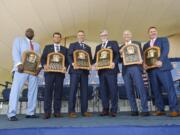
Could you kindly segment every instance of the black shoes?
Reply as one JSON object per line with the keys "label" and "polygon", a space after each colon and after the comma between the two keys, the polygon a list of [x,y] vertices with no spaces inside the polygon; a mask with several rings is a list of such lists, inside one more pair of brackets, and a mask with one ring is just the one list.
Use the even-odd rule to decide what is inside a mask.
{"label": "black shoes", "polygon": [[136,112],[131,112],[131,116],[138,116],[139,114],[139,113],[135,111]]}
{"label": "black shoes", "polygon": [[9,117],[8,120],[11,121],[18,121],[18,118],[15,116],[11,116],[13,117]]}
{"label": "black shoes", "polygon": [[25,118],[39,118],[39,116],[35,115],[26,115]]}
{"label": "black shoes", "polygon": [[148,112],[141,112],[141,114],[139,115],[144,116],[149,116],[151,114]]}

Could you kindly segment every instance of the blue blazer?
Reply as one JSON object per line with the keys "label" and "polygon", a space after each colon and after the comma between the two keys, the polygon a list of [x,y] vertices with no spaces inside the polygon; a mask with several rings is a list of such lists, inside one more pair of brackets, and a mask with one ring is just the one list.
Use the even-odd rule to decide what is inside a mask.
{"label": "blue blazer", "polygon": [[[126,65],[126,67],[123,63],[123,58],[120,58],[120,60],[122,63],[122,75],[125,75],[127,69],[131,67],[135,67],[139,68],[139,69],[143,74],[143,66],[139,64],[131,65]],[[141,43],[137,41],[133,41],[131,42],[139,46],[140,51],[142,59],[143,59],[143,51],[141,45]],[[124,45],[124,44],[119,48],[121,49]]]}
{"label": "blue blazer", "polygon": [[[160,70],[169,70],[173,69],[173,68],[168,57],[169,51],[169,42],[167,38],[165,37],[158,37],[155,42],[154,45],[158,46],[159,48],[160,46],[161,53],[160,58],[160,62],[161,60],[163,64],[161,68],[160,66]],[[150,41],[149,41],[144,45],[143,50],[144,51],[150,47]]]}
{"label": "blue blazer", "polygon": [[[54,47],[54,45],[53,44],[49,45],[46,45],[43,51],[41,58],[41,64],[43,68],[46,63],[47,65],[47,57],[49,53],[54,52],[55,52]],[[65,57],[65,64],[67,70],[68,67],[68,49],[66,47],[62,46],[60,46],[60,53],[62,53]]]}
{"label": "blue blazer", "polygon": [[81,46],[78,42],[73,42],[75,43],[71,43],[69,47],[69,56],[68,54],[69,58],[68,56],[69,60],[68,58],[70,66],[69,70],[69,74],[75,73],[82,74],[82,73],[85,74],[89,74],[89,70],[79,69],[74,69],[72,65],[72,64],[74,61],[73,56],[73,52],[76,50],[82,50],[86,51],[89,55],[90,59],[90,63],[92,64],[92,56],[91,49],[88,45],[84,44],[84,48],[82,47]]}
{"label": "blue blazer", "polygon": [[[119,49],[119,47],[117,41],[108,41],[106,48],[112,49],[113,53],[113,61],[115,64],[115,68],[113,69],[104,69],[98,70],[98,74],[100,75],[104,73],[109,74],[115,74],[119,73],[119,69],[118,64],[120,60]],[[97,52],[101,49],[102,45],[103,44],[101,44],[97,46],[95,51],[95,55],[93,61],[93,63],[96,63],[96,58]]]}

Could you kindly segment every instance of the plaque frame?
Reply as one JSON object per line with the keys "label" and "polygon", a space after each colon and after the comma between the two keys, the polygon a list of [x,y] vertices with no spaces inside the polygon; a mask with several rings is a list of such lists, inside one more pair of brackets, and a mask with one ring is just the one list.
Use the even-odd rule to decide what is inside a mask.
{"label": "plaque frame", "polygon": [[[74,69],[79,69],[90,70],[91,68],[90,58],[89,53],[83,50],[75,50],[73,53],[74,67]],[[88,66],[80,66],[78,63],[78,57],[85,57],[82,59],[87,58],[88,59],[87,62]],[[79,53],[82,53],[80,56]]]}
{"label": "plaque frame", "polygon": [[48,54],[47,58],[47,62],[45,63],[47,63],[47,67],[50,67],[51,65],[50,66],[52,58],[50,58],[54,55],[59,55],[62,59],[62,64],[61,62],[62,68],[60,69],[48,69],[44,71],[47,72],[56,72],[65,73],[66,72],[65,61],[65,57],[62,53],[58,52],[52,52]]}
{"label": "plaque frame", "polygon": [[[126,65],[131,65],[140,64],[141,65],[143,61],[142,58],[140,50],[139,45],[132,43],[131,44],[123,46],[121,50],[120,49],[120,53],[122,53],[123,64]],[[134,51],[138,51],[133,53],[138,53],[133,55],[138,55],[137,58],[138,56],[138,60],[130,62],[128,62],[128,60],[126,58],[128,54],[125,54],[125,50],[123,50],[129,47],[133,46],[137,49],[132,50]],[[129,55],[131,55],[130,53]]]}
{"label": "plaque frame", "polygon": [[[38,54],[33,51],[25,51],[24,53],[23,51],[22,59],[23,69],[24,67],[23,72],[23,73],[27,73],[32,75],[36,75],[38,70],[39,70],[40,58],[40,56]],[[36,64],[35,66],[34,64],[34,69],[35,67],[34,71],[31,71],[29,68],[28,70],[28,65],[26,64],[31,64],[33,67],[32,63]],[[28,57],[28,55],[31,55],[32,53],[32,57]],[[36,58],[33,58],[34,57]]]}
{"label": "plaque frame", "polygon": [[[112,49],[107,48],[103,48],[101,49],[97,52],[96,59],[96,65],[97,63],[96,68],[97,70],[106,69],[112,69],[112,66],[111,65],[113,61],[113,53]],[[104,51],[107,51],[109,54],[109,65],[102,66],[100,64],[99,66],[100,58],[102,55],[100,54]]]}
{"label": "plaque frame", "polygon": [[[154,58],[156,61],[159,60],[161,53],[160,55],[161,51],[160,53],[161,50],[160,47],[159,47],[156,45],[155,45],[152,47],[147,48],[144,52],[144,62],[147,66],[147,70],[148,69],[159,67],[155,65],[156,64],[149,66],[148,67],[147,61],[148,61],[146,57],[148,54],[147,55],[148,51],[149,51],[153,49],[156,49],[157,53],[157,58],[156,59]],[[152,59],[153,59],[153,58],[152,57]],[[154,62],[155,64],[155,61]]]}

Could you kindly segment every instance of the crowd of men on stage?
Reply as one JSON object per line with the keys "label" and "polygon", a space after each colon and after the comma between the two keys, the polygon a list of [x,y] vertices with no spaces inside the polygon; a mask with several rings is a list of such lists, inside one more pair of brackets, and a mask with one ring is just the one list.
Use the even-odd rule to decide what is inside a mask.
{"label": "crowd of men on stage", "polygon": [[[88,80],[89,70],[83,69],[76,69],[74,66],[73,52],[76,50],[85,50],[89,55],[92,70],[96,70],[97,61],[96,60],[97,52],[104,48],[108,48],[112,50],[113,54],[113,61],[111,65],[112,69],[99,69],[98,72],[100,84],[100,90],[103,109],[99,116],[109,116],[116,117],[118,106],[118,96],[117,75],[119,72],[118,63],[123,63],[122,60],[121,49],[122,47],[132,43],[138,45],[143,58],[143,52],[150,47],[157,45],[161,50],[160,58],[156,63],[157,67],[147,70],[147,66],[142,60],[142,64],[126,65],[122,64],[122,74],[127,94],[131,109],[131,116],[139,116],[137,115],[145,116],[154,115],[158,116],[165,115],[173,117],[179,116],[179,111],[177,98],[171,73],[172,66],[168,58],[169,48],[169,43],[167,37],[158,37],[158,31],[156,27],[149,27],[148,32],[150,40],[141,49],[141,43],[137,41],[132,41],[132,33],[128,30],[123,31],[123,38],[124,40],[123,45],[119,46],[117,41],[112,41],[108,39],[108,30],[103,30],[100,34],[101,44],[97,45],[94,58],[91,53],[91,47],[85,44],[85,32],[81,30],[77,32],[77,42],[71,43],[68,49],[61,44],[62,34],[56,31],[53,35],[53,43],[45,46],[41,58],[41,65],[38,70],[36,75],[33,75],[23,72],[24,68],[22,62],[22,56],[24,51],[31,50],[40,55],[40,45],[33,40],[34,34],[34,30],[30,28],[27,29],[24,37],[19,37],[15,38],[12,48],[12,56],[14,64],[13,70],[14,74],[12,86],[9,99],[8,120],[13,121],[19,120],[16,116],[19,96],[25,81],[28,81],[28,98],[26,118],[36,118],[40,117],[35,114],[38,88],[38,78],[37,76],[40,70],[44,69],[44,70],[48,69],[47,60],[48,53],[59,52],[65,56],[65,65],[70,75],[70,93],[68,103],[68,117],[73,118],[78,117],[75,111],[76,95],[79,85],[80,87],[81,114],[85,117],[91,117],[92,113],[88,111]],[[65,73],[55,72],[45,72],[44,75],[45,79],[44,104],[44,119],[48,119],[52,117],[61,117],[61,103],[63,91],[63,82],[65,77]],[[151,88],[155,98],[155,105],[157,109],[154,113],[150,114],[148,107],[147,91],[145,89],[142,74],[145,69],[147,71]],[[163,100],[160,89],[162,85],[168,93],[169,107],[169,113],[165,113]],[[134,88],[138,91],[141,102],[141,111],[138,109],[134,92]]]}

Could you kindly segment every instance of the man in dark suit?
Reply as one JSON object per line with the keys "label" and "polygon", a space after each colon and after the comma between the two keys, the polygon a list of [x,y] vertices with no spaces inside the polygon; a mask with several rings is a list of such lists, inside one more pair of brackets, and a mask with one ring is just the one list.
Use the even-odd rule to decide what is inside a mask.
{"label": "man in dark suit", "polygon": [[[118,94],[117,79],[117,75],[119,71],[118,65],[119,59],[119,50],[118,43],[115,41],[109,41],[108,38],[108,31],[105,30],[100,33],[100,37],[102,41],[102,43],[96,47],[95,55],[94,58],[93,63],[95,63],[95,68],[96,66],[96,60],[97,52],[103,48],[107,48],[112,49],[113,53],[113,61],[112,66],[111,64],[112,69],[104,69],[98,70],[98,72],[100,83],[100,93],[102,102],[103,110],[100,114],[100,116],[105,116],[110,115],[114,118],[117,114],[118,102]],[[111,100],[111,109],[108,107],[110,107],[109,102],[109,97]]]}
{"label": "man in dark suit", "polygon": [[73,54],[75,50],[82,50],[86,51],[89,55],[90,59],[90,63],[92,62],[92,58],[91,49],[89,46],[84,43],[85,38],[85,34],[84,31],[78,31],[77,33],[77,37],[78,41],[74,43],[71,43],[69,47],[69,61],[70,67],[69,71],[70,77],[70,88],[69,103],[69,107],[68,109],[69,113],[69,117],[74,118],[78,117],[77,116],[75,112],[75,108],[77,89],[78,91],[79,84],[80,82],[80,96],[81,108],[81,112],[82,116],[86,117],[90,117],[92,114],[89,112],[87,112],[88,106],[88,79],[89,71],[84,69],[76,69],[74,66],[74,61]]}
{"label": "man in dark suit", "polygon": [[[164,109],[164,105],[160,89],[160,83],[167,92],[169,101],[170,112],[168,115],[168,116],[175,117],[179,115],[179,111],[176,93],[175,90],[173,83],[172,75],[171,74],[172,66],[168,58],[169,48],[169,43],[167,38],[165,37],[158,37],[158,32],[156,27],[150,27],[148,30],[150,41],[149,41],[144,45],[143,50],[144,51],[150,47],[157,46],[160,48],[160,57],[159,61],[156,62],[157,68],[155,68],[147,70],[149,76],[151,87],[151,89],[154,95],[155,99],[155,104],[158,110],[156,111],[154,115],[158,116],[163,115],[165,115]],[[144,64],[144,68],[146,69],[147,67],[148,66]]]}
{"label": "man in dark suit", "polygon": [[[136,94],[140,96],[142,109],[141,116],[148,116],[149,114],[148,110],[147,97],[147,91],[145,90],[143,78],[142,76],[143,72],[142,59],[141,60],[141,64],[128,65],[124,65],[124,64],[122,61],[122,73],[126,90],[128,99],[130,103],[131,109],[131,115],[133,116],[137,116],[139,115],[138,108],[136,102],[135,90],[137,90]],[[132,41],[132,34],[129,30],[125,30],[123,33],[124,44],[121,46],[120,50],[122,59],[120,60],[123,61],[123,60],[122,51],[121,49],[125,46],[131,44],[135,44],[139,46],[140,54],[141,52],[141,57],[143,57],[142,52],[141,43],[140,43],[136,41]]]}
{"label": "man in dark suit", "polygon": [[[44,119],[48,119],[51,117],[52,109],[51,111],[52,105],[52,98],[54,101],[53,105],[54,111],[54,117],[59,117],[61,116],[60,112],[61,108],[61,104],[63,89],[63,83],[65,75],[64,73],[56,72],[46,72],[44,73],[45,79],[45,87],[44,111]],[[62,53],[65,57],[65,63],[66,69],[68,66],[68,49],[61,45],[60,42],[62,37],[60,33],[59,32],[55,32],[53,35],[53,40],[54,44],[46,45],[43,51],[43,53],[41,59],[41,63],[42,67],[46,70],[48,69],[47,62],[47,57],[49,53],[56,52]]]}

